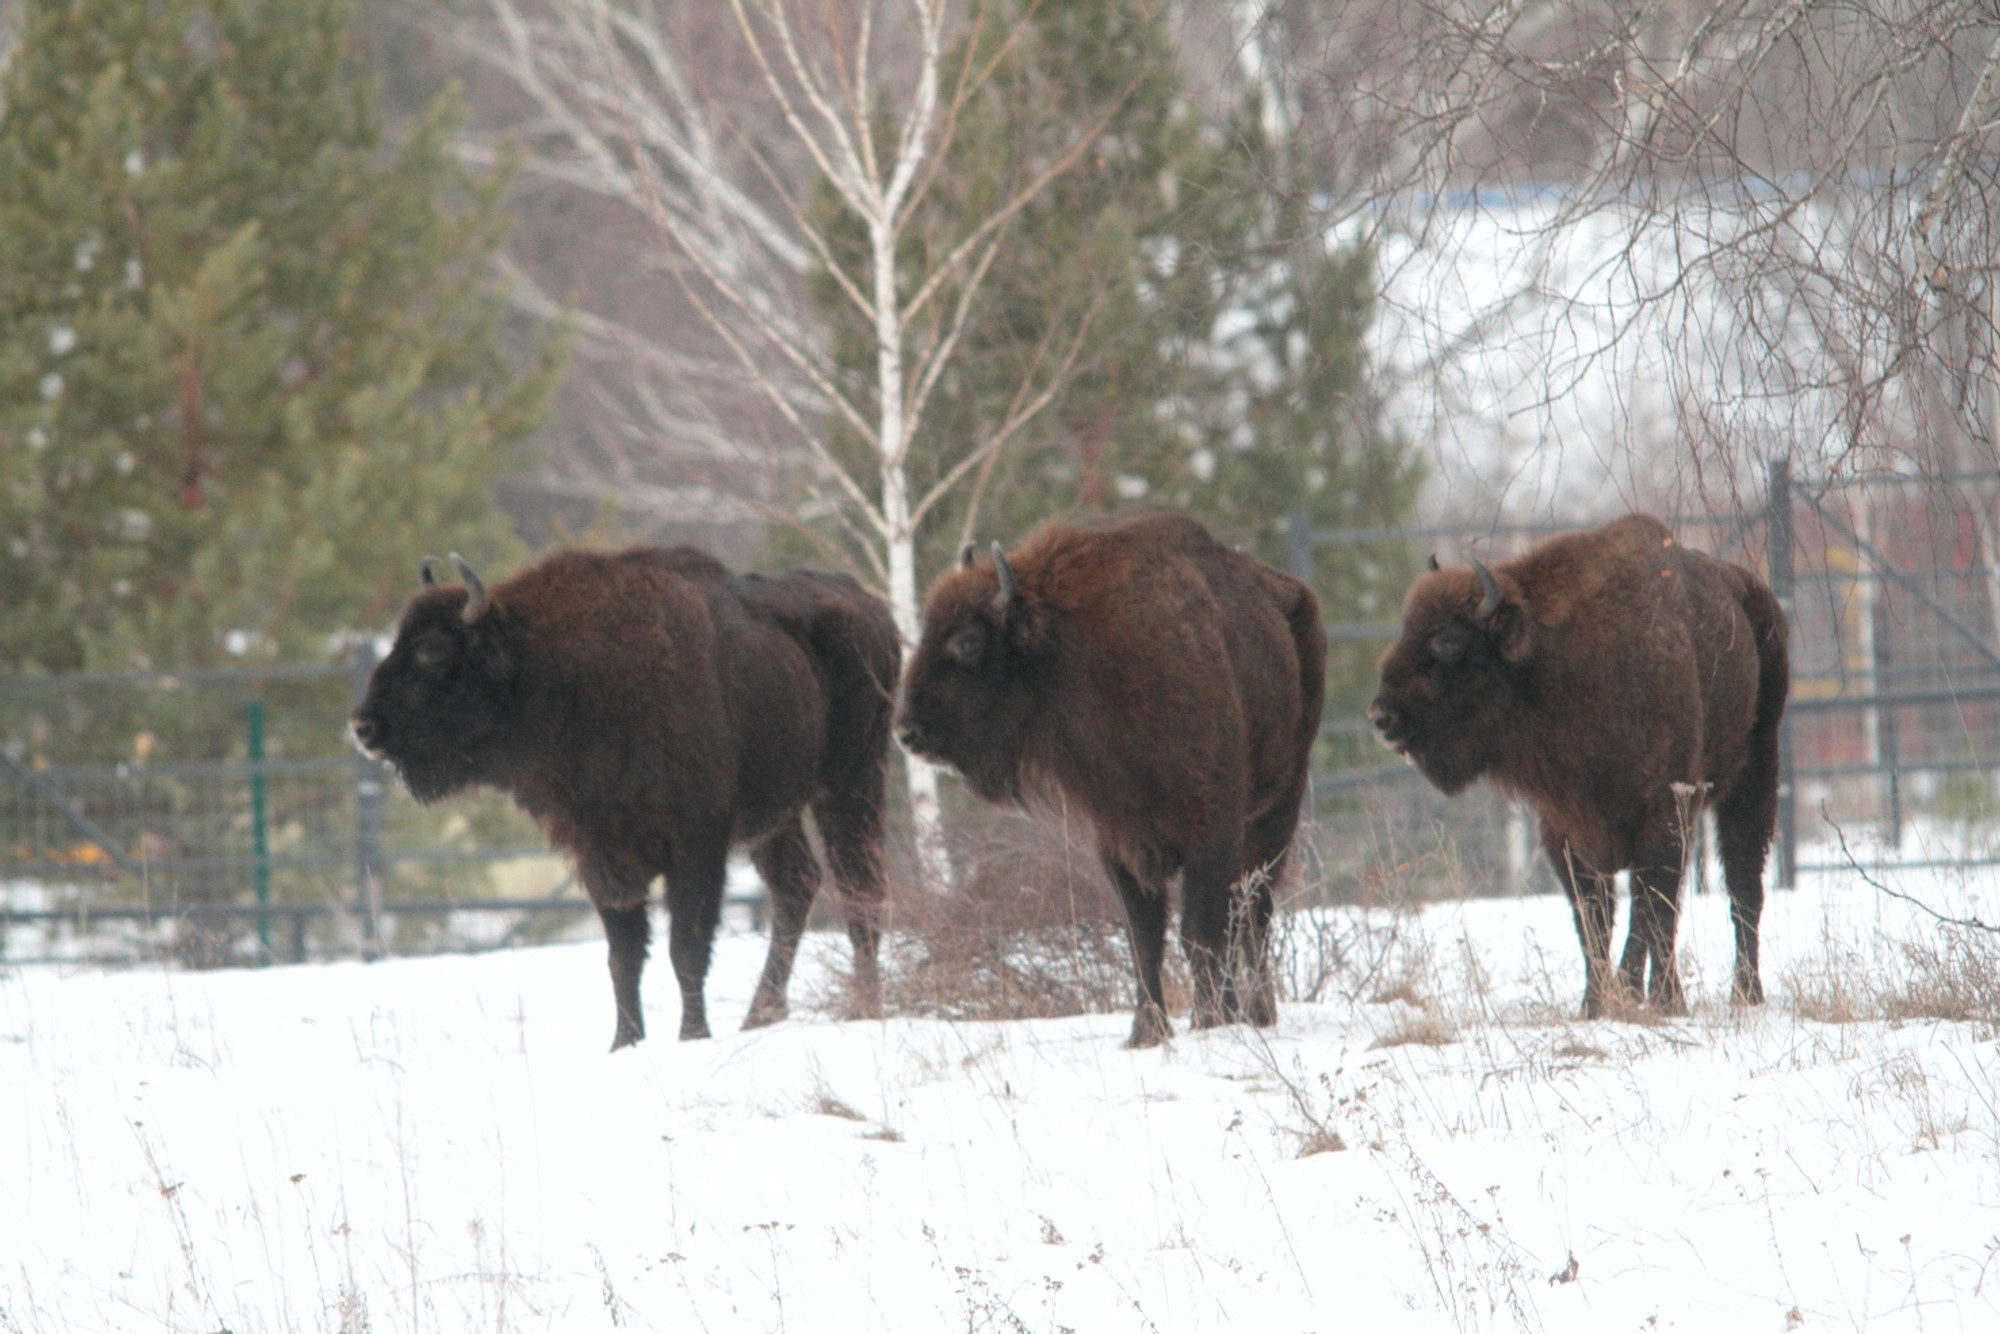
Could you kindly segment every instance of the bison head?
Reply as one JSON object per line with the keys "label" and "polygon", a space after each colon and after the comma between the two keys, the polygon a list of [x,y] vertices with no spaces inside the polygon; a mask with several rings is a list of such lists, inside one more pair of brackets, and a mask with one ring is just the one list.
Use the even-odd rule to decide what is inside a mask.
{"label": "bison head", "polygon": [[962,550],[959,566],[938,577],[927,596],[921,639],[905,677],[897,725],[898,737],[908,751],[957,769],[979,796],[992,801],[1019,800],[1029,730],[1047,690],[1050,660],[1046,633],[1047,613],[1033,594],[1020,585],[999,544],[993,543],[991,564],[976,562],[971,543]]}
{"label": "bison head", "polygon": [[510,616],[492,602],[478,576],[454,553],[464,588],[438,586],[429,557],[420,565],[420,589],[405,608],[391,652],[374,671],[362,702],[350,719],[352,736],[366,755],[392,763],[415,798],[429,803],[482,780],[501,722],[509,715],[519,653]]}
{"label": "bison head", "polygon": [[1518,584],[1476,562],[1471,569],[1436,569],[1420,578],[1407,595],[1401,636],[1379,661],[1381,689],[1367,711],[1381,743],[1410,760],[1431,783],[1448,794],[1458,793],[1493,766],[1494,747],[1504,739],[1506,716],[1519,697],[1530,652],[1531,625]]}

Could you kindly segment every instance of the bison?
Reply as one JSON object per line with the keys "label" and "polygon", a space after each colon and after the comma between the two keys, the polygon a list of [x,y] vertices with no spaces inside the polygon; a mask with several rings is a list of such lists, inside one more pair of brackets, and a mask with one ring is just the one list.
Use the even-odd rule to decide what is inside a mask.
{"label": "bison", "polygon": [[[1381,689],[1368,711],[1379,738],[1448,795],[1484,776],[1537,811],[1543,847],[1570,899],[1586,965],[1585,1017],[1600,1016],[1615,996],[1639,994],[1665,1012],[1685,1007],[1675,950],[1685,842],[1703,807],[1714,811],[1735,933],[1734,1001],[1763,1001],[1758,958],[1764,863],[1773,835],[1778,795],[1778,727],[1788,691],[1787,631],[1783,613],[1768,587],[1749,571],[1679,546],[1656,518],[1634,514],[1594,530],[1555,538],[1496,568],[1437,569],[1419,578],[1407,595],[1401,637],[1380,660]],[[1609,957],[1619,870],[1630,871],[1631,909],[1626,943],[1615,979]]]}
{"label": "bison", "polygon": [[392,764],[417,800],[429,803],[477,784],[506,791],[571,858],[605,928],[616,1013],[613,1051],[644,1038],[639,982],[650,942],[649,883],[664,874],[672,961],[682,998],[680,1038],[709,1036],[703,992],[731,845],[743,844],[772,894],[770,950],[744,1028],[783,1019],[790,972],[821,873],[800,820],[810,806],[840,892],[854,954],[855,1004],[862,1015],[878,1015],[884,780],[900,642],[886,608],[847,577],[800,570],[773,576],[734,575],[705,552],[679,547],[555,553],[490,589],[454,554],[463,587],[439,586],[426,559],[390,652],[374,673],[350,727],[363,751]]}
{"label": "bison", "polygon": [[1051,521],[1008,555],[994,542],[991,560],[975,560],[971,546],[927,593],[922,635],[903,685],[897,732],[906,748],[958,769],[977,796],[998,803],[1061,799],[1081,811],[1093,826],[1099,857],[1127,912],[1139,996],[1128,1046],[1153,1046],[1171,1035],[1160,979],[1171,877],[1181,876],[1181,933],[1194,984],[1192,1023],[1197,1029],[1242,1019],[1263,1027],[1275,1022],[1275,995],[1267,956],[1273,885],[1284,865],[1299,815],[1322,705],[1325,645],[1316,597],[1307,585],[1226,548],[1190,518],[1155,515],[1088,532]]}

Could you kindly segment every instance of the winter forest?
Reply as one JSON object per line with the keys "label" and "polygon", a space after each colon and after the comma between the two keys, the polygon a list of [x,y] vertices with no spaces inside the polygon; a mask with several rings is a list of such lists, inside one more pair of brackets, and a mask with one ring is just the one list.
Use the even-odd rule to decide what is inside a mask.
{"label": "winter forest", "polygon": [[113,1331],[2000,1330],[2000,16],[1954,0],[0,0],[0,1334]]}

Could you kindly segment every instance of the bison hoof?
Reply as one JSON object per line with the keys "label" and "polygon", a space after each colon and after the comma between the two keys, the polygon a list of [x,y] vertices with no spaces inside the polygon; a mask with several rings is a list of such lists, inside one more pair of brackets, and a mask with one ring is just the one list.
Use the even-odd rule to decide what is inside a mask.
{"label": "bison hoof", "polygon": [[1255,1027],[1266,1028],[1274,1026],[1277,1021],[1275,998],[1267,991],[1253,994],[1232,1012],[1235,1017]]}
{"label": "bison hoof", "polygon": [[679,1031],[679,1040],[684,1041],[707,1039],[711,1037],[711,1032],[705,1021],[697,1020],[692,1022],[684,1020]]}
{"label": "bison hoof", "polygon": [[1142,1049],[1161,1045],[1173,1035],[1171,1025],[1162,1010],[1154,1006],[1144,1006],[1135,1014],[1131,1032],[1125,1045],[1131,1049]]}
{"label": "bison hoof", "polygon": [[1740,1006],[1757,1006],[1765,1003],[1765,995],[1759,978],[1753,976],[1746,981],[1738,978],[1732,987],[1731,999],[1733,1004]]}
{"label": "bison hoof", "polygon": [[621,1025],[615,1033],[613,1043],[610,1050],[615,1052],[625,1047],[634,1045],[643,1039],[644,1035],[642,1030]]}
{"label": "bison hoof", "polygon": [[782,1021],[788,1017],[788,1008],[782,1004],[775,1005],[757,1004],[752,1007],[743,1020],[741,1027],[743,1032],[770,1026]]}

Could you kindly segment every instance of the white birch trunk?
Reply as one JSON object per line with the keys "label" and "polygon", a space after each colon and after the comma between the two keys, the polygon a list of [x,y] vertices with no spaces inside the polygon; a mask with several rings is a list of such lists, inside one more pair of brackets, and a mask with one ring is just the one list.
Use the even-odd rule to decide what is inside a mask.
{"label": "white birch trunk", "polygon": [[[877,355],[878,437],[890,607],[907,654],[914,652],[921,631],[915,564],[915,536],[907,478],[907,429],[901,302],[895,267],[895,224],[893,209],[886,208],[869,220]],[[914,840],[923,881],[936,892],[949,891],[953,872],[943,832],[937,769],[923,757],[905,751],[904,756]]]}

